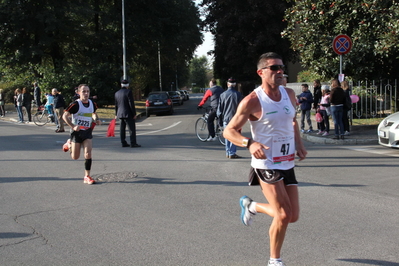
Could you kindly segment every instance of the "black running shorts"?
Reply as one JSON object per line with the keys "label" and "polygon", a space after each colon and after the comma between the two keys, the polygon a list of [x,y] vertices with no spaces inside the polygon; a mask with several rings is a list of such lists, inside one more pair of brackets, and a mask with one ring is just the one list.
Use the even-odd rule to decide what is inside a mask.
{"label": "black running shorts", "polygon": [[285,185],[297,185],[298,183],[296,179],[295,173],[293,168],[286,170],[275,170],[259,169],[255,169],[251,167],[251,169],[249,177],[249,185],[259,185],[259,180],[266,183],[271,184],[279,181],[283,179]]}
{"label": "black running shorts", "polygon": [[87,130],[85,130],[73,131],[71,134],[71,142],[78,143],[82,143],[87,139],[91,139],[93,138],[92,134],[92,130],[91,128]]}

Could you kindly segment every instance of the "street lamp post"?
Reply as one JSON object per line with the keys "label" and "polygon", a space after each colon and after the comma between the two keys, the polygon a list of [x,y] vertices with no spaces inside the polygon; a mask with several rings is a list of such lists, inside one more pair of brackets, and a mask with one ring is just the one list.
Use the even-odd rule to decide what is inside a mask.
{"label": "street lamp post", "polygon": [[126,61],[126,42],[125,25],[125,13],[124,6],[125,8],[124,0],[122,0],[122,34],[123,54],[123,79],[126,80],[127,80],[127,76]]}
{"label": "street lamp post", "polygon": [[160,89],[162,92],[162,82],[161,67],[161,60],[160,45],[159,40],[158,43],[158,55],[159,71],[159,81]]}

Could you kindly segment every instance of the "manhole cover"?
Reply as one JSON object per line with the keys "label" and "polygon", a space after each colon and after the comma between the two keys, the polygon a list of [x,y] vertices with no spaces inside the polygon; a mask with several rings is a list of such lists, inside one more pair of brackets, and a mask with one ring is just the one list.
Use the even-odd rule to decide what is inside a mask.
{"label": "manhole cover", "polygon": [[93,178],[94,179],[99,182],[120,182],[131,181],[138,177],[138,174],[133,172],[119,172],[117,173],[106,173],[92,176]]}

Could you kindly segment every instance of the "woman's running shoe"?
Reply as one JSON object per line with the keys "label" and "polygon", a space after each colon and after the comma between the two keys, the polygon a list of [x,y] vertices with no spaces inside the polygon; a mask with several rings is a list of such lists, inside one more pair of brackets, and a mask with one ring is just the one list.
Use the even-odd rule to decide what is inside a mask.
{"label": "woman's running shoe", "polygon": [[89,184],[90,185],[95,183],[95,180],[93,179],[89,176],[85,176],[84,179],[84,184]]}

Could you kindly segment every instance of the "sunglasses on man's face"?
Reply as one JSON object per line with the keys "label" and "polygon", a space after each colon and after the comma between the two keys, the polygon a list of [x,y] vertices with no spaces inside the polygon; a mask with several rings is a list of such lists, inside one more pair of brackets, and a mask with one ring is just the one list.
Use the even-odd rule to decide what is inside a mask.
{"label": "sunglasses on man's face", "polygon": [[280,70],[285,71],[285,65],[270,65],[272,66],[267,66],[262,68],[262,69],[266,69],[268,68],[273,71],[277,71]]}

